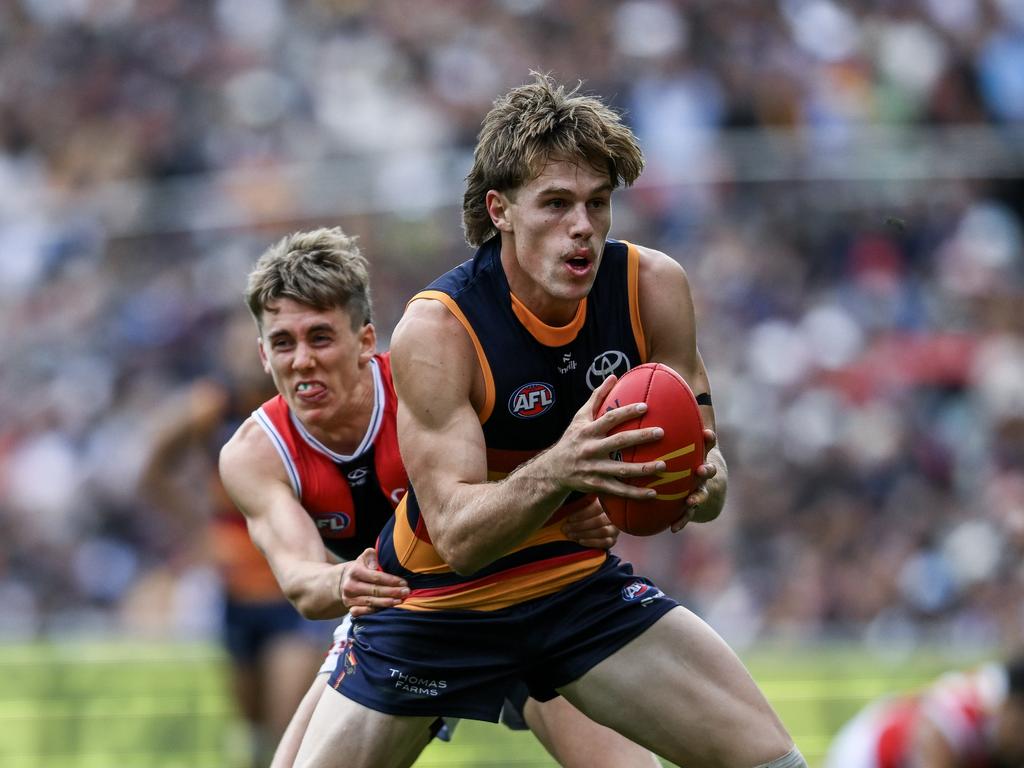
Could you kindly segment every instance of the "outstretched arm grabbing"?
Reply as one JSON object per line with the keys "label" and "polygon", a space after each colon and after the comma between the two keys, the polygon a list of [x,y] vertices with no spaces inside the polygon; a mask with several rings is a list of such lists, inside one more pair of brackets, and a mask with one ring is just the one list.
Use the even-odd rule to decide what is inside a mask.
{"label": "outstretched arm grabbing", "polygon": [[278,455],[259,425],[249,418],[222,449],[219,463],[221,477],[226,490],[246,519],[252,540],[267,558],[284,593],[302,615],[311,619],[337,618],[350,611],[356,616],[399,604],[408,592],[404,579],[379,571],[374,550],[368,548],[355,560],[343,563],[331,562],[316,527],[295,496]]}

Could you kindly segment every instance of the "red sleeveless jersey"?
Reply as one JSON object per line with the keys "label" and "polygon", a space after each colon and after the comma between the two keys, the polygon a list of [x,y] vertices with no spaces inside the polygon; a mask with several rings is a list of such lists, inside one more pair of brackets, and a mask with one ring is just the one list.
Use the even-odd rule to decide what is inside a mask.
{"label": "red sleeveless jersey", "polygon": [[396,427],[397,398],[393,387],[389,353],[371,359],[375,394],[374,409],[367,432],[355,452],[348,456],[332,451],[311,435],[290,409],[282,396],[278,395],[264,403],[253,415],[273,443],[287,471],[295,495],[315,523],[326,547],[342,559],[354,559],[366,548],[375,545],[378,534],[406,492],[408,479],[399,454]]}
{"label": "red sleeveless jersey", "polygon": [[926,691],[918,696],[894,701],[880,723],[877,745],[878,768],[903,768],[908,765],[912,731],[919,720],[926,719],[942,734],[961,765],[967,768],[990,768],[995,765],[990,759],[989,739],[992,728],[992,716],[1005,696],[1005,672],[992,664],[966,673],[950,673],[942,677]]}

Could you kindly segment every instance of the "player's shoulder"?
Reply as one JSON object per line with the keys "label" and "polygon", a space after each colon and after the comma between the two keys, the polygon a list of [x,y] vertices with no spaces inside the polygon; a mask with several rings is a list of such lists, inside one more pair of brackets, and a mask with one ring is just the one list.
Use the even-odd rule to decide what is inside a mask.
{"label": "player's shoulder", "polygon": [[482,387],[475,333],[457,306],[445,297],[412,300],[393,334],[390,345],[393,383],[407,406],[414,391],[422,393],[425,402],[436,403],[439,397],[459,398],[468,395],[474,387]]}
{"label": "player's shoulder", "polygon": [[652,296],[672,296],[677,291],[689,291],[689,279],[683,266],[674,258],[660,250],[643,246],[635,246],[638,256],[638,287],[641,295],[648,303]]}
{"label": "player's shoulder", "polygon": [[264,429],[253,416],[249,416],[237,429],[220,450],[219,464],[222,477],[227,479],[236,474],[247,474],[266,470],[280,463],[275,449]]}
{"label": "player's shoulder", "polygon": [[418,294],[407,306],[392,335],[390,347],[392,364],[398,363],[408,352],[420,349],[420,345],[428,341],[432,345],[436,345],[439,339],[451,340],[454,335],[461,335],[464,330],[457,305],[447,295],[435,292]]}
{"label": "player's shoulder", "polygon": [[632,244],[638,255],[641,277],[646,273],[663,276],[674,276],[678,279],[685,279],[685,270],[679,261],[662,251],[646,246]]}

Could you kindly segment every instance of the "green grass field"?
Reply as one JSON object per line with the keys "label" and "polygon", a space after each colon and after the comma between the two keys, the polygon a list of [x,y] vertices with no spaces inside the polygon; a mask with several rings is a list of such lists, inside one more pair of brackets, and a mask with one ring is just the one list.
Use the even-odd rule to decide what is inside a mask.
{"label": "green grass field", "polygon": [[[226,693],[223,658],[217,648],[204,645],[150,645],[107,643],[0,645],[0,766],[10,768],[232,768],[231,733],[236,733],[234,713]],[[916,652],[910,657],[883,659],[856,650],[814,649],[762,651],[743,655],[746,662],[788,727],[813,768],[819,765],[832,733],[867,700],[885,692],[914,688],[940,671],[979,660],[979,655],[953,658],[937,652]],[[494,724],[463,721],[452,744],[431,744],[416,766],[471,768],[556,765],[529,733],[515,733]]]}

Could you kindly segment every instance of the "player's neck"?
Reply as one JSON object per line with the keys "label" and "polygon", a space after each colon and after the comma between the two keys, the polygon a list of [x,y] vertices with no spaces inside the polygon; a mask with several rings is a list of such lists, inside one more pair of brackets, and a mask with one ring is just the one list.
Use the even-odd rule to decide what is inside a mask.
{"label": "player's neck", "polygon": [[313,436],[331,451],[345,455],[352,455],[363,441],[370,427],[377,404],[376,399],[376,388],[372,368],[368,365],[361,372],[359,382],[333,410],[328,417],[318,423],[305,423],[306,427]]}
{"label": "player's neck", "polygon": [[510,235],[502,233],[500,261],[510,290],[522,308],[529,311],[538,322],[550,327],[557,328],[569,325],[576,317],[585,295],[559,295],[542,281],[529,273],[519,261],[515,239]]}

